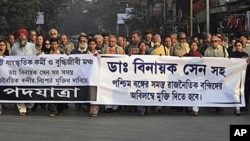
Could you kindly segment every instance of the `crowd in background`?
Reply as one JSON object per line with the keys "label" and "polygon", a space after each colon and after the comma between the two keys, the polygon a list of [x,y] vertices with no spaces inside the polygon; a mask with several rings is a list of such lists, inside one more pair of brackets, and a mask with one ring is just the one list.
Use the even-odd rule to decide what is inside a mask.
{"label": "crowd in background", "polygon": [[[0,39],[0,56],[17,55],[21,55],[62,54],[90,54],[94,55],[103,54],[116,54],[133,55],[137,54],[146,55],[176,56],[203,57],[221,57],[244,58],[248,58],[250,54],[250,42],[247,34],[243,33],[237,36],[229,37],[222,33],[207,34],[205,37],[201,37],[197,36],[189,37],[183,32],[173,33],[163,38],[160,34],[156,33],[149,29],[145,31],[135,31],[131,33],[130,38],[123,35],[110,35],[106,33],[102,34],[87,34],[83,32],[79,34],[78,41],[76,42],[71,41],[69,35],[64,33],[60,33],[55,29],[48,30],[48,35],[40,35],[35,30],[19,29],[16,34],[8,34],[6,38],[2,37]],[[130,106],[108,105],[78,104],[75,104],[75,110],[78,111],[82,108],[89,113],[90,116],[95,117],[98,115],[99,109],[109,113],[121,110],[128,110],[137,111],[139,116],[143,116],[147,114],[148,110],[155,112],[160,112],[163,107],[157,106],[153,107],[141,106]],[[28,115],[37,110],[39,106],[44,109],[47,109],[49,113],[48,116],[51,117],[64,114],[65,109],[69,108],[68,103],[55,103],[45,104],[41,103],[37,104],[27,103],[18,103],[16,105],[20,116]],[[240,116],[242,111],[249,111],[248,107],[249,105],[249,93],[250,75],[249,69],[247,66],[245,86],[245,94],[246,106],[241,108],[236,106],[234,113]],[[172,109],[181,112],[183,111],[191,113],[195,116],[198,116],[199,107],[172,107]],[[219,112],[223,110],[222,108],[209,108],[210,111]],[[2,114],[2,110],[4,106],[0,104],[0,114]]]}

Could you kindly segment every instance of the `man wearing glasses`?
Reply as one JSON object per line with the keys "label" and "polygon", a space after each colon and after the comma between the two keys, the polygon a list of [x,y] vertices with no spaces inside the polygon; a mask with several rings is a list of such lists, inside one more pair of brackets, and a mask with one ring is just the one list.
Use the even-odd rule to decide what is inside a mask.
{"label": "man wearing glasses", "polygon": [[[205,50],[204,57],[228,57],[229,55],[227,50],[226,47],[225,47],[221,45],[222,39],[222,38],[216,35],[213,35],[211,39],[211,46],[210,46]],[[223,111],[223,109],[218,107],[214,107],[216,108],[212,108],[208,109],[211,111],[209,112],[214,112],[215,109],[215,112],[219,112]]]}
{"label": "man wearing glasses", "polygon": [[221,45],[221,40],[223,40],[219,37],[215,35],[213,36],[212,37],[211,42],[211,46],[206,49],[204,55],[204,57],[228,57],[229,55],[227,49]]}
{"label": "man wearing glasses", "polygon": [[55,29],[53,28],[49,30],[49,34],[50,38],[58,38],[58,31]]}
{"label": "man wearing glasses", "polygon": [[174,33],[171,35],[170,36],[172,43],[173,46],[170,51],[170,55],[173,56],[182,56],[190,51],[190,48],[188,42],[187,44],[186,34],[184,32],[180,32],[178,35],[178,40],[177,40],[174,38],[172,37],[175,36],[175,33]]}

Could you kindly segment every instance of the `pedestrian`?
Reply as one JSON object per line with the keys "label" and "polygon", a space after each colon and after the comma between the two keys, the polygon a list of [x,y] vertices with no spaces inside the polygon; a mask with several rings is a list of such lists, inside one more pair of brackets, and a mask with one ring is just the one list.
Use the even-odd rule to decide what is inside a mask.
{"label": "pedestrian", "polygon": [[[78,43],[79,42],[77,47],[72,50],[70,54],[86,54],[88,51],[88,40],[86,35],[82,34],[81,33],[78,39]],[[81,108],[82,106],[84,110],[84,111],[88,112],[89,110],[90,104],[88,103],[75,103],[75,107],[74,109],[75,111],[79,111]]]}
{"label": "pedestrian", "polygon": [[[97,49],[96,50],[97,45],[97,42],[95,38],[92,38],[88,40],[88,50],[87,54],[90,54],[95,56],[99,55],[99,53]],[[89,114],[91,117],[97,117],[99,109],[100,106],[95,104],[90,103],[90,107]]]}
{"label": "pedestrian", "polygon": [[[32,55],[36,55],[36,51],[35,44],[28,42],[28,31],[26,29],[22,28],[18,30],[18,41],[16,42],[15,43],[12,48],[12,54],[10,55],[17,56],[23,56]],[[31,114],[32,108],[34,104],[32,103],[19,103],[18,102],[17,107],[19,111],[19,115],[21,116],[25,116],[27,114]]]}
{"label": "pedestrian", "polygon": [[42,54],[50,54],[51,50],[50,39],[45,39],[43,43],[42,50]]}
{"label": "pedestrian", "polygon": [[[237,40],[234,45],[235,47],[235,51],[232,52],[229,57],[236,58],[247,58],[248,60],[249,55],[245,52],[243,50],[243,42],[242,42],[238,40]],[[250,76],[250,71],[249,64],[247,65],[246,74],[245,85],[245,89],[244,93],[246,106],[242,108],[244,112],[248,107],[249,97],[249,86],[250,82],[249,78],[250,80],[249,74]],[[237,116],[241,115],[241,112],[240,107],[236,107],[235,112],[234,112]]]}
{"label": "pedestrian", "polygon": [[[108,46],[106,46],[103,48],[102,49],[101,53],[104,54],[125,54],[124,49],[121,47],[117,45],[117,39],[115,35],[110,35],[108,40],[109,40]],[[109,112],[108,113],[112,112],[117,111],[119,106],[117,105],[105,105],[105,112]]]}
{"label": "pedestrian", "polygon": [[[216,35],[213,35],[211,39],[211,46],[210,46],[206,49],[204,53],[204,57],[222,57],[226,58],[230,56],[229,55],[227,49],[223,46],[221,45],[222,39],[222,38]],[[210,108],[210,112],[213,112],[213,109],[215,109],[215,112],[219,112],[223,111],[223,109],[219,107],[215,107],[217,108]]]}
{"label": "pedestrian", "polygon": [[59,50],[65,54],[69,55],[75,47],[73,42],[70,42],[69,39],[68,35],[64,33],[60,35],[60,41]]}
{"label": "pedestrian", "polygon": [[[183,56],[196,57],[202,57],[203,56],[199,51],[199,44],[195,41],[191,41],[190,45],[190,49],[189,53],[188,53]],[[194,116],[198,116],[199,108],[198,106],[193,106],[192,108],[193,114]]]}
{"label": "pedestrian", "polygon": [[29,42],[30,42],[34,44],[36,44],[37,40],[37,32],[34,30],[30,30],[29,35]]}
{"label": "pedestrian", "polygon": [[[54,116],[58,115],[62,116],[64,114],[63,110],[64,112],[64,103],[48,103],[47,106],[48,111],[50,112],[48,116],[50,117],[54,117]],[[59,48],[59,42],[57,38],[53,38],[50,40],[51,46],[51,50],[50,54],[52,54],[59,55],[64,53],[60,51]]]}
{"label": "pedestrian", "polygon": [[[1,39],[0,40],[0,56],[8,56],[9,54],[9,52],[7,48],[7,44],[6,41],[5,41]],[[0,104],[0,115],[2,115],[2,111],[3,107],[1,103]]]}

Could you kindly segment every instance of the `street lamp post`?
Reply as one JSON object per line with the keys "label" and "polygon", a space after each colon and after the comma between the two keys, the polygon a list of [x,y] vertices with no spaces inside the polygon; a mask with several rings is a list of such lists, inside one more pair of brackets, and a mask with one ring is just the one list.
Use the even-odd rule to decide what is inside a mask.
{"label": "street lamp post", "polygon": [[193,33],[193,0],[190,0],[190,37],[192,37]]}
{"label": "street lamp post", "polygon": [[207,17],[206,22],[206,27],[207,33],[210,33],[210,19],[209,6],[209,0],[206,0],[206,19]]}

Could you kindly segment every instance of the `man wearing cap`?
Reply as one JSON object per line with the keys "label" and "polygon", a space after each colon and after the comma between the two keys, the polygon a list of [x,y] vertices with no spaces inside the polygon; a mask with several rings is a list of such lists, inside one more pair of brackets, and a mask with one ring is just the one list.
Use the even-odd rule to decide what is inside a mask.
{"label": "man wearing cap", "polygon": [[78,43],[79,42],[76,48],[74,48],[71,52],[71,54],[86,54],[88,50],[88,43],[87,45],[88,40],[86,36],[82,35],[80,35],[78,39]]}
{"label": "man wearing cap", "polygon": [[[21,56],[32,55],[36,55],[36,50],[35,45],[29,42],[28,41],[28,32],[27,30],[23,28],[18,30],[18,41],[14,43],[13,47],[12,48],[12,54],[10,55],[17,56]],[[17,107],[19,111],[19,115],[21,116],[25,116],[27,114],[31,114],[31,109],[33,106],[33,104],[31,103],[25,103],[27,104],[22,103],[18,103],[17,106]]]}
{"label": "man wearing cap", "polygon": [[[88,47],[88,41],[87,37],[85,33],[81,33],[78,39],[78,46],[71,51],[71,54],[87,54],[89,50]],[[83,107],[85,111],[89,111],[90,104],[88,103],[82,104],[84,103],[75,103],[75,107],[74,109],[75,111],[79,111],[81,108],[82,107]]]}

